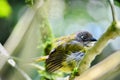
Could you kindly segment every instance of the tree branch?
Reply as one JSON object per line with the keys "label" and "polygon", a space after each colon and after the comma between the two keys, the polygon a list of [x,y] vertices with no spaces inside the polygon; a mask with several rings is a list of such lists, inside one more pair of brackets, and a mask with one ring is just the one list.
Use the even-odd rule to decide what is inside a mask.
{"label": "tree branch", "polygon": [[49,0],[45,1],[43,0],[41,0],[36,3],[40,2],[45,4],[44,5],[38,8],[36,15],[37,22],[38,20],[39,22],[38,21],[41,35],[41,41],[42,41],[45,53],[46,54],[48,55],[50,50],[51,50],[52,46],[51,41],[52,43],[53,38],[54,38],[51,30],[51,26],[48,20],[48,13],[49,9],[48,11],[50,2]]}
{"label": "tree branch", "polygon": [[[5,63],[2,62],[6,61],[8,61],[9,64],[21,73],[22,76],[27,80],[32,80],[25,72],[16,65],[16,63],[11,57],[6,49],[0,44],[0,62],[1,60],[0,64],[0,68],[2,68],[3,67]],[[3,60],[4,60],[4,61],[3,61]]]}
{"label": "tree branch", "polygon": [[[119,36],[120,34],[120,22],[118,21],[116,21],[115,14],[114,15],[115,12],[113,8],[114,8],[114,7],[113,3],[111,8],[113,15],[112,14],[113,17],[113,21],[110,26],[109,26],[107,30],[101,37],[93,47],[87,51],[85,58],[83,59],[80,65],[79,72],[82,73],[87,69],[89,68],[91,63],[95,58],[95,57],[101,53],[101,52],[105,47],[107,43],[110,39],[113,39]],[[78,80],[78,78],[75,79]],[[85,75],[84,77],[86,77]]]}
{"label": "tree branch", "polygon": [[110,56],[96,65],[89,69],[85,72],[82,74],[81,75],[81,76],[75,78],[75,80],[89,80],[87,79],[92,80],[100,80],[98,79],[103,80],[100,78],[104,78],[102,77],[107,75],[105,74],[108,74],[110,72],[120,68],[120,51],[118,51],[114,53]]}
{"label": "tree branch", "polygon": [[97,55],[99,55],[103,49],[104,49],[106,45],[109,40],[115,38],[120,35],[120,30],[116,28],[116,24],[114,23],[111,24],[111,25],[107,30],[101,37],[93,47],[87,51],[87,53],[85,57],[81,63],[80,66],[80,73],[84,72],[85,70],[89,68],[91,63]]}

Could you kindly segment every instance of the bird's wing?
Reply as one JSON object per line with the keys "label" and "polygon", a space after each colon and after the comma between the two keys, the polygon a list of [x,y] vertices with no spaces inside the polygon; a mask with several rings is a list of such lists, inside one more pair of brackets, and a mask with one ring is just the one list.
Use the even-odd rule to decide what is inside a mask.
{"label": "bird's wing", "polygon": [[65,59],[66,56],[65,51],[65,47],[63,45],[59,45],[59,46],[51,51],[47,60],[46,61],[46,71],[51,72],[53,72],[57,70],[62,67],[62,63]]}
{"label": "bird's wing", "polygon": [[46,71],[51,72],[53,72],[57,70],[63,66],[63,64],[62,63],[66,60],[67,56],[74,52],[77,52],[81,50],[82,48],[83,50],[83,47],[81,43],[73,40],[68,42],[67,42],[58,46],[51,51],[47,60],[46,61]]}

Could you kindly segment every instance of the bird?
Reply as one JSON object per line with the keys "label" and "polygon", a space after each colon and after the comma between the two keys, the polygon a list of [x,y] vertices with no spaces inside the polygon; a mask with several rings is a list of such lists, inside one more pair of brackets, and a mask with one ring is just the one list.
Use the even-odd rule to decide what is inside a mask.
{"label": "bird", "polygon": [[53,49],[51,50],[48,57],[45,62],[45,67],[47,72],[52,73],[57,72],[55,71],[60,71],[68,73],[70,73],[75,69],[79,67],[80,63],[83,59],[85,55],[86,51],[86,49],[88,49],[92,47],[93,45],[92,43],[97,41],[92,35],[92,34],[87,31],[80,31],[76,33],[75,33],[65,36],[58,38],[54,41]]}

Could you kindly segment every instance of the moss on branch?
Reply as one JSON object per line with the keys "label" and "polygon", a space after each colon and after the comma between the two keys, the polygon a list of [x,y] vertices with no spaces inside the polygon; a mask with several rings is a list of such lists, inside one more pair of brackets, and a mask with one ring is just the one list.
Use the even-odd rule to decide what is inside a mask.
{"label": "moss on branch", "polygon": [[41,36],[41,41],[42,41],[45,53],[46,54],[48,54],[51,49],[52,45],[52,43],[51,43],[53,39],[53,35],[51,29],[50,22],[49,24],[48,18],[49,4],[50,3],[49,0],[44,0],[42,3],[44,4],[40,7],[38,7],[40,8],[36,10],[38,10],[36,14],[37,21],[39,21],[39,25]]}

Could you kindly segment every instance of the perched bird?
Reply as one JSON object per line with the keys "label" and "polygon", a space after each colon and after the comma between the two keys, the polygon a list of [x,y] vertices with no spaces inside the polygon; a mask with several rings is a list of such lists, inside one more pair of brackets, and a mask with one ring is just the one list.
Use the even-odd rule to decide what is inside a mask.
{"label": "perched bird", "polygon": [[55,40],[54,44],[55,44],[54,48],[51,51],[47,59],[46,60],[45,64],[46,63],[45,67],[46,65],[46,71],[49,72],[54,72],[58,70],[62,70],[64,72],[70,73],[72,71],[77,67],[78,67],[81,61],[84,57],[85,55],[85,51],[86,49],[91,47],[92,46],[91,43],[97,41],[89,32],[85,31],[83,31],[73,34],[63,37],[60,38]]}

